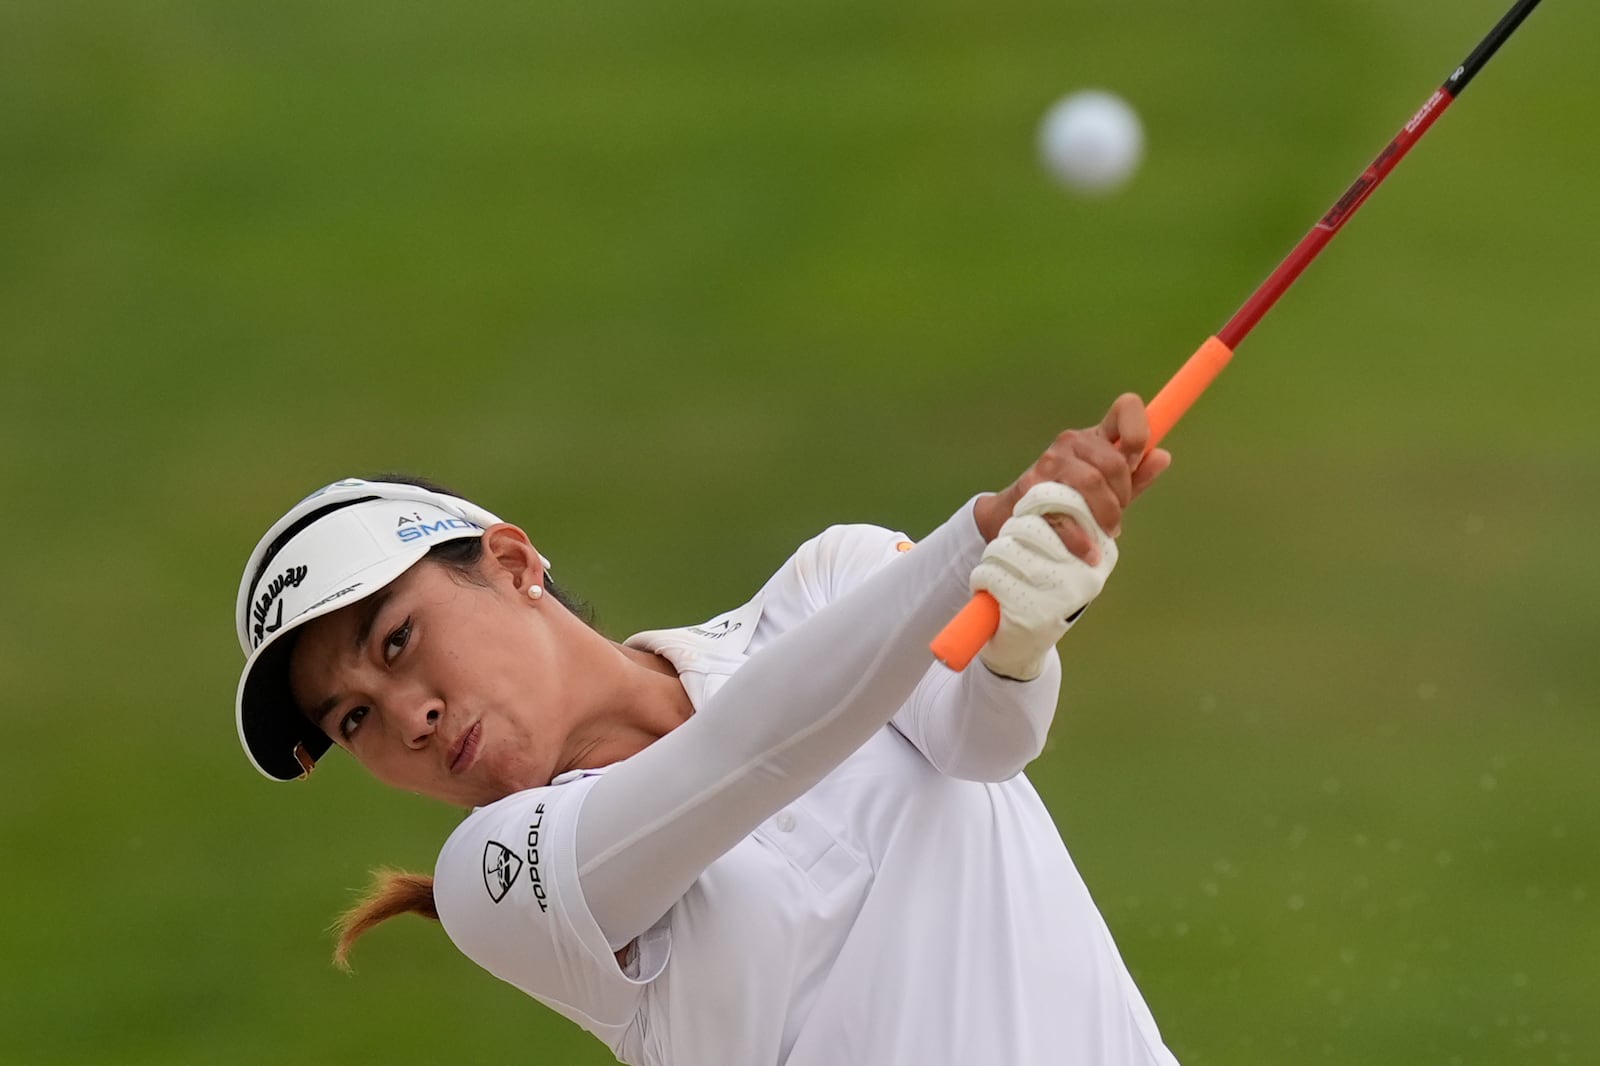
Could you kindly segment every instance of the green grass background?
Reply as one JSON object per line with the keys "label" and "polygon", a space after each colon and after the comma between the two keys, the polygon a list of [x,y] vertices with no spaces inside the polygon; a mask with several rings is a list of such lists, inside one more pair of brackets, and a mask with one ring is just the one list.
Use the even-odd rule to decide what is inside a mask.
{"label": "green grass background", "polygon": [[[330,969],[324,926],[375,863],[428,866],[457,812],[377,787],[341,758],[306,785],[271,787],[240,756],[230,715],[239,658],[230,616],[239,567],[262,528],[309,488],[348,473],[398,467],[435,475],[526,526],[612,634],[697,620],[745,597],[800,540],[833,521],[870,520],[923,533],[974,491],[1005,484],[1059,428],[1092,421],[1119,390],[1151,392],[1233,308],[1501,12],[1504,0],[1125,0],[622,4],[2,0],[0,11],[0,680],[6,735],[0,747],[0,1063],[604,1062],[599,1045],[459,957],[436,928],[397,922],[363,944],[353,979]],[[1548,3],[1253,337],[1222,384],[1174,436],[1175,470],[1130,516],[1113,590],[1066,643],[1067,691],[1049,752],[1032,770],[1178,1057],[1187,1064],[1588,1063],[1600,1044],[1600,822],[1597,817],[1600,459],[1597,279],[1600,96],[1592,72],[1600,8]],[[1147,166],[1120,197],[1076,201],[1049,185],[1032,158],[1033,126],[1052,98],[1086,84],[1113,87],[1142,109],[1151,142]]]}

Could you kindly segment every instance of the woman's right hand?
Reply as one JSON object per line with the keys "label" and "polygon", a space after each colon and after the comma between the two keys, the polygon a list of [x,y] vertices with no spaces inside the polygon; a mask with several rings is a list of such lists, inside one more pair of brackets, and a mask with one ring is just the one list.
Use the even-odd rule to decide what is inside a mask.
{"label": "woman's right hand", "polygon": [[[1064,431],[1010,486],[999,492],[981,497],[975,506],[975,517],[984,540],[992,542],[1027,490],[1042,482],[1055,481],[1075,489],[1083,498],[1098,526],[1113,538],[1121,534],[1123,511],[1171,464],[1171,453],[1157,447],[1141,461],[1150,433],[1144,402],[1131,392],[1118,397],[1097,427]],[[1065,514],[1050,514],[1045,517],[1070,552],[1091,565],[1098,565],[1100,552],[1093,536]]]}

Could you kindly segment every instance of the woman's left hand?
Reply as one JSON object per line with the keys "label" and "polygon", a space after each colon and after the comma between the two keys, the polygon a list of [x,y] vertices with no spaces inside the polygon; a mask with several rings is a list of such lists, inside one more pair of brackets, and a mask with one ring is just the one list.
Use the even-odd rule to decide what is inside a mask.
{"label": "woman's left hand", "polygon": [[[1099,527],[1113,538],[1121,534],[1123,511],[1171,464],[1171,453],[1157,447],[1140,462],[1151,433],[1143,401],[1131,392],[1118,397],[1100,423],[1092,428],[1064,431],[1008,488],[981,498],[975,506],[975,518],[985,541],[993,541],[1023,495],[1036,484],[1054,480],[1079,491]],[[1070,517],[1054,513],[1046,517],[1069,551],[1092,566],[1100,560],[1094,538]]]}

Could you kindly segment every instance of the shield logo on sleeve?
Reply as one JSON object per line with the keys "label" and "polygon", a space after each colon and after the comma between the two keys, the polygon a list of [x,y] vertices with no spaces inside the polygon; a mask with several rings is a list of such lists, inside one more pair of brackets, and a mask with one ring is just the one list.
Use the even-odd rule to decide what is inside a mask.
{"label": "shield logo on sleeve", "polygon": [[483,862],[486,888],[493,902],[497,904],[506,896],[521,870],[523,864],[521,859],[509,849],[496,841],[491,840],[486,843]]}

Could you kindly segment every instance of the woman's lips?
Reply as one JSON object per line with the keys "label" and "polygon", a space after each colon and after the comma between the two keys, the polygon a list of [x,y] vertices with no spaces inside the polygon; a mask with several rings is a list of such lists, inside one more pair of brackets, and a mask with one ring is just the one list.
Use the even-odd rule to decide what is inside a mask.
{"label": "woman's lips", "polygon": [[448,768],[450,773],[458,774],[468,769],[477,756],[481,743],[482,730],[481,721],[475,723],[462,734],[452,747]]}

